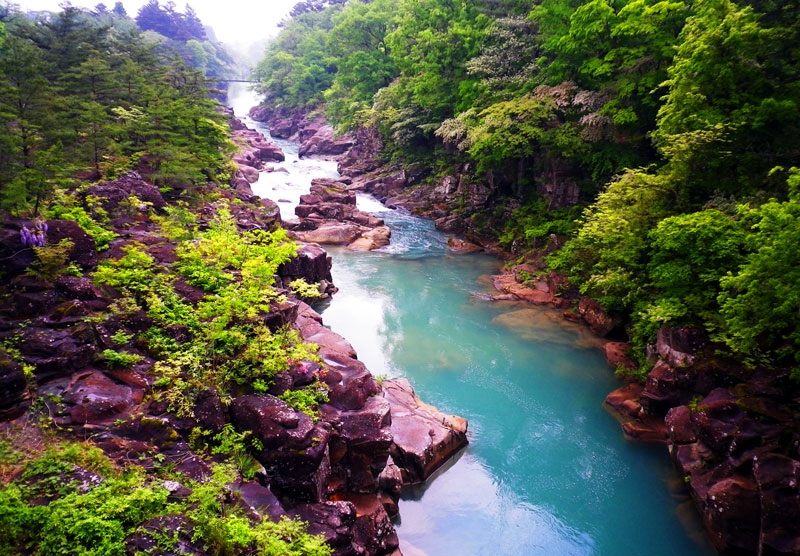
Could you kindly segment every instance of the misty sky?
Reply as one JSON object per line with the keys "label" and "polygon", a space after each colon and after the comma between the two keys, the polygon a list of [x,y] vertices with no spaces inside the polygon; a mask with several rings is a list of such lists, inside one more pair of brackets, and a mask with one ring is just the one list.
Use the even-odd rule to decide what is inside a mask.
{"label": "misty sky", "polygon": [[[276,34],[276,24],[286,16],[297,0],[194,0],[189,3],[205,25],[210,25],[220,41],[234,45],[241,45],[261,41]],[[64,0],[11,0],[25,10],[41,10],[60,11],[59,5]],[[121,0],[130,17],[135,17],[138,10],[147,0]],[[78,7],[92,8],[101,0],[72,0],[71,5]],[[184,12],[185,0],[175,0],[177,11]],[[103,0],[104,4],[111,10],[116,0]],[[165,4],[167,0],[161,0],[161,5]]]}

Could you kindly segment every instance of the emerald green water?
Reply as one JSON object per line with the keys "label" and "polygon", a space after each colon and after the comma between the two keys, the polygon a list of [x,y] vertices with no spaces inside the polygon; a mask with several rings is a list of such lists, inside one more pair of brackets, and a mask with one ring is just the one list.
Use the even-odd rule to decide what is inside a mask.
{"label": "emerald green water", "polygon": [[[616,421],[601,405],[606,394],[619,386],[594,339],[585,329],[565,323],[556,313],[522,304],[488,301],[480,294],[490,290],[485,276],[497,271],[498,261],[484,254],[452,255],[446,250],[446,236],[434,230],[432,223],[393,211],[380,214],[392,228],[392,245],[377,252],[359,253],[328,247],[334,261],[333,278],[340,290],[322,311],[326,325],[346,337],[375,376],[407,376],[423,400],[469,420],[470,446],[428,485],[406,492],[400,504],[401,520],[397,527],[404,556],[547,555],[701,556],[712,553],[697,526],[694,513],[662,447],[626,442]],[[287,190],[308,191],[310,174],[336,172],[331,164],[297,159],[295,144],[279,141],[286,152],[289,174],[279,179],[267,175],[253,188],[264,197],[287,198]],[[256,102],[241,94],[230,99],[238,114]],[[372,200],[358,199],[363,210],[385,210]],[[294,207],[284,204],[281,211],[290,215]]]}

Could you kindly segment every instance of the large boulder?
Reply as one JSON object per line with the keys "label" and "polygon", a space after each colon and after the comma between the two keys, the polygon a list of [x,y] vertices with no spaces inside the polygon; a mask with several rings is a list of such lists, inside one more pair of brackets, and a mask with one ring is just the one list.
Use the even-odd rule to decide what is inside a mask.
{"label": "large boulder", "polygon": [[628,370],[636,370],[638,366],[627,354],[630,346],[627,342],[607,342],[603,347],[609,365],[615,368],[622,368]]}
{"label": "large boulder", "polygon": [[391,451],[392,459],[401,468],[405,484],[422,482],[447,460],[467,444],[467,421],[460,417],[444,414],[434,407],[424,403],[416,395],[408,379],[391,379],[383,382],[383,395],[391,405],[393,445]]}
{"label": "large boulder", "polygon": [[664,415],[671,408],[680,404],[681,400],[681,393],[677,387],[678,378],[674,368],[669,365],[663,360],[659,360],[655,365],[648,375],[646,384],[644,390],[640,396],[640,401],[643,408],[650,413]]}
{"label": "large boulder", "polygon": [[381,396],[373,396],[366,401],[363,408],[356,410],[341,410],[329,404],[323,405],[321,409],[326,421],[330,422],[333,430],[331,441],[331,466],[340,477],[342,484],[341,491],[352,493],[374,493],[378,487],[378,478],[386,464],[392,442],[390,404]]}
{"label": "large boulder", "polygon": [[322,125],[312,136],[302,142],[299,148],[299,156],[331,156],[342,155],[354,145],[353,137],[346,135],[339,137],[335,137],[335,130],[330,126],[326,125]]}
{"label": "large boulder", "polygon": [[674,367],[684,367],[694,363],[696,356],[710,342],[706,331],[698,327],[689,326],[675,327],[662,326],[657,332],[656,351],[668,364]]}
{"label": "large boulder", "polygon": [[584,320],[595,334],[604,337],[611,333],[616,327],[618,323],[609,315],[597,301],[590,298],[583,298],[579,301],[578,310]]}
{"label": "large boulder", "polygon": [[327,544],[332,548],[335,556],[355,556],[358,552],[352,547],[353,535],[353,528],[357,517],[355,507],[351,502],[343,501],[326,501],[321,503],[300,505],[291,510],[290,515],[308,523],[308,533],[314,535],[323,535]]}
{"label": "large boulder", "polygon": [[326,368],[320,375],[321,380],[326,383],[329,389],[329,396],[330,404],[340,409],[360,409],[366,404],[368,399],[380,392],[380,388],[370,373],[361,362],[340,352],[335,352],[324,348],[319,351]]}
{"label": "large boulder", "polygon": [[332,259],[322,248],[317,245],[304,244],[298,248],[295,257],[280,266],[277,272],[282,279],[286,283],[298,278],[303,278],[309,283],[317,283],[323,280],[332,281],[331,271],[332,265]]}
{"label": "large boulder", "polygon": [[315,424],[311,417],[295,410],[284,401],[270,395],[246,395],[235,399],[231,405],[231,420],[238,431],[251,431],[263,448],[256,452],[256,458],[263,465],[270,480],[271,489],[278,495],[301,500],[316,502],[324,499],[329,474],[328,445],[330,430],[324,423]]}
{"label": "large boulder", "polygon": [[97,253],[96,244],[93,238],[80,227],[77,222],[70,220],[49,220],[48,225],[47,240],[48,244],[56,244],[65,239],[72,241],[73,246],[68,255],[70,261],[73,261],[81,265],[88,267],[94,266],[97,262]]}
{"label": "large boulder", "polygon": [[708,487],[704,496],[700,497],[700,506],[704,524],[714,545],[721,554],[756,554],[758,545],[760,521],[757,485],[749,476],[735,475],[715,482]]}
{"label": "large boulder", "polygon": [[362,227],[351,223],[331,221],[326,221],[317,228],[313,230],[295,232],[300,240],[305,242],[312,243],[338,245],[348,245],[362,235]]}
{"label": "large boulder", "polygon": [[104,374],[99,372],[91,372],[82,376],[71,384],[62,396],[65,403],[71,407],[69,414],[73,425],[107,425],[122,416],[129,416],[132,409],[143,400],[143,390],[116,383]]}
{"label": "large boulder", "polygon": [[248,111],[248,116],[255,121],[260,122],[265,122],[269,120],[273,115],[273,111],[269,108],[265,106],[254,106]]}
{"label": "large boulder", "polygon": [[137,172],[132,172],[116,180],[89,187],[86,191],[86,195],[99,199],[101,207],[112,214],[117,211],[120,204],[131,196],[136,196],[139,200],[149,204],[155,209],[160,210],[165,206],[165,202],[158,188],[144,181]]}
{"label": "large boulder", "polygon": [[363,233],[361,237],[348,245],[348,249],[354,251],[369,251],[383,247],[390,243],[391,230],[386,226],[381,226]]}
{"label": "large boulder", "polygon": [[515,299],[539,305],[552,303],[555,298],[551,292],[532,287],[519,283],[513,274],[508,271],[498,275],[491,276],[492,283],[495,289],[511,296]]}
{"label": "large boulder", "polygon": [[280,502],[274,494],[266,487],[254,481],[241,481],[228,486],[238,496],[238,500],[240,504],[254,520],[267,519],[277,523],[286,513]]}
{"label": "large boulder", "polygon": [[274,137],[287,139],[297,132],[297,123],[292,119],[281,118],[271,122],[269,129],[270,135]]}
{"label": "large boulder", "polygon": [[37,382],[43,383],[55,378],[68,375],[74,371],[82,369],[88,365],[97,352],[97,348],[87,343],[84,338],[78,337],[78,329],[60,330],[29,327],[20,332],[20,353],[25,363],[33,366]]}

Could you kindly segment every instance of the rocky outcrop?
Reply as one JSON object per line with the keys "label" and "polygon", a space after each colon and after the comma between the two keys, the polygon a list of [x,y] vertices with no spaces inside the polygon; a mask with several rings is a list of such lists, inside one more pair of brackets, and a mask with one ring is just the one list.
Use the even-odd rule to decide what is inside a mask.
{"label": "rocky outcrop", "polygon": [[285,160],[285,156],[280,148],[266,139],[263,134],[246,126],[240,119],[232,117],[230,121],[234,131],[231,138],[238,146],[239,152],[232,158],[239,171],[232,178],[231,184],[238,190],[253,195],[249,185],[258,181],[258,175],[260,170],[264,169],[264,164],[270,162],[281,162]]}
{"label": "rocky outcrop", "polygon": [[319,245],[305,244],[299,246],[295,256],[278,268],[277,276],[282,287],[288,288],[291,282],[299,278],[303,279],[308,283],[317,285],[322,298],[327,298],[338,290],[333,284],[331,275],[332,259]]}
{"label": "rocky outcrop", "polygon": [[354,144],[352,137],[346,134],[342,136],[337,137],[334,130],[330,125],[320,125],[315,131],[312,127],[306,130],[315,132],[302,142],[299,147],[298,153],[300,157],[316,156],[319,157],[336,157],[345,154]]}
{"label": "rocky outcrop", "polygon": [[[132,172],[120,178],[89,187],[85,192],[85,196],[98,199],[101,207],[113,216],[119,216],[121,211],[126,214],[132,210],[147,210],[149,206],[157,210],[163,209],[166,203],[159,189],[146,181],[136,172]],[[146,205],[142,207],[132,206],[129,200],[131,196],[135,196],[139,201]]]}
{"label": "rocky outcrop", "polygon": [[[800,466],[800,431],[792,415],[800,409],[797,400],[786,399],[787,376],[776,370],[745,372],[735,364],[715,356],[715,349],[704,332],[696,327],[662,327],[650,352],[654,365],[644,385],[632,384],[612,392],[605,401],[621,417],[625,433],[635,439],[656,440],[664,436],[674,464],[684,478],[710,538],[721,554],[800,554],[800,482],[797,477]],[[608,343],[609,360],[615,359],[625,366],[629,364],[622,345]]]}
{"label": "rocky outcrop", "polygon": [[404,484],[412,484],[424,481],[446,461],[467,445],[467,421],[459,417],[444,414],[434,407],[424,403],[416,395],[410,383],[405,379],[391,379],[383,382],[383,395],[391,407],[393,444],[391,449],[392,459],[401,471]]}
{"label": "rocky outcrop", "polygon": [[382,220],[357,209],[355,193],[349,188],[348,184],[330,179],[314,179],[309,194],[302,195],[295,211],[299,218],[297,222],[287,224],[297,238],[305,242],[348,246],[351,250],[364,251],[375,249],[388,244],[391,233],[388,227],[384,226]]}
{"label": "rocky outcrop", "polygon": [[246,395],[235,399],[231,405],[231,421],[239,431],[251,431],[254,437],[260,441],[261,447],[255,454],[259,462],[264,466],[273,492],[291,499],[315,502],[324,499],[330,471],[328,448],[329,428],[313,422],[311,417],[294,409],[285,402],[271,395]]}
{"label": "rocky outcrop", "polygon": [[[676,466],[685,477],[691,494],[701,514],[709,536],[722,554],[800,554],[800,491],[798,485],[798,472],[800,465],[796,446],[800,443],[800,434],[787,427],[789,415],[765,414],[765,405],[757,404],[758,398],[741,397],[728,389],[718,388],[690,407],[683,405],[670,409],[665,419],[669,435],[671,455]],[[786,446],[791,446],[789,455],[784,452]]]}

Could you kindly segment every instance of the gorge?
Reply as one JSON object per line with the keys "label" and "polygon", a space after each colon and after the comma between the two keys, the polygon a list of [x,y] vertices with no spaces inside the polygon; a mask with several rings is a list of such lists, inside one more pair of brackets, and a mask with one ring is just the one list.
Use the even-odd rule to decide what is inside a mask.
{"label": "gorge", "polygon": [[[685,493],[663,447],[633,444],[623,438],[617,421],[601,407],[605,395],[619,385],[600,350],[602,342],[586,328],[565,322],[557,312],[520,303],[486,301],[491,285],[488,278],[501,264],[495,257],[483,253],[456,255],[447,248],[447,236],[433,228],[433,222],[388,209],[368,197],[359,197],[359,206],[382,217],[393,231],[390,246],[363,254],[338,247],[326,247],[333,258],[333,279],[339,290],[321,313],[326,324],[352,342],[360,358],[377,377],[408,377],[422,399],[444,411],[469,419],[471,443],[464,454],[428,486],[407,492],[401,501],[398,533],[404,554],[438,556],[449,554],[596,554],[703,555],[711,553]],[[266,173],[252,186],[255,193],[275,200],[297,198],[307,191],[312,177],[334,177],[336,163],[296,157],[297,144],[277,139],[287,158],[281,165],[290,171]],[[256,99],[239,84],[229,90],[229,104],[242,117]],[[268,127],[244,118],[247,124],[268,135]],[[285,216],[292,216],[291,203],[279,203]]]}

